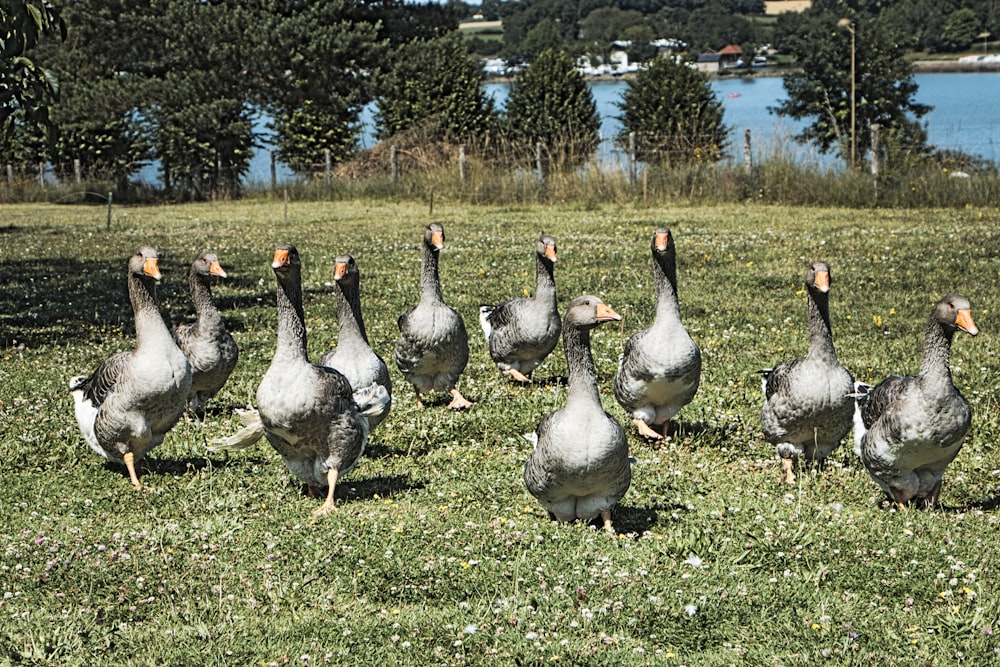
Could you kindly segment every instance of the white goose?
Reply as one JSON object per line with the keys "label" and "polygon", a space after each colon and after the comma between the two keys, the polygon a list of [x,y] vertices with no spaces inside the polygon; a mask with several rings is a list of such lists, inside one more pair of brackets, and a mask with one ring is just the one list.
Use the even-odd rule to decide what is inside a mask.
{"label": "white goose", "polygon": [[161,276],[156,249],[141,245],[128,261],[128,290],[136,327],[136,346],[134,350],[115,354],[103,362],[91,375],[73,377],[68,385],[74,400],[75,414],[83,437],[92,450],[105,459],[124,464],[134,488],[142,488],[135,467],[150,450],[162,443],[165,435],[183,414],[192,380],[189,362],[174,342],[156,304],[152,286]]}
{"label": "white goose", "polygon": [[829,311],[830,269],[826,262],[814,262],[807,272],[805,283],[807,294],[810,347],[805,356],[785,361],[770,369],[763,371],[765,400],[761,416],[761,425],[765,438],[774,445],[781,460],[785,483],[795,483],[794,464],[801,457],[813,461],[822,462],[839,446],[850,430],[853,422],[855,385],[852,375],[840,364],[834,348]]}
{"label": "white goose", "polygon": [[893,376],[884,380],[859,400],[862,421],[866,430],[860,441],[860,458],[874,480],[900,508],[915,498],[932,507],[938,502],[944,471],[958,453],[971,425],[972,408],[952,382],[949,360],[953,335],[958,329],[974,336],[978,334],[968,299],[959,295],[950,295],[939,301],[932,311],[924,337],[922,361],[918,375],[909,377]]}
{"label": "white goose", "polygon": [[533,372],[552,351],[558,343],[561,330],[561,322],[557,307],[555,283],[553,273],[557,255],[555,238],[549,235],[541,234],[536,249],[536,283],[535,296],[528,298],[517,298],[496,306],[480,306],[480,319],[491,357],[500,371],[519,382],[530,383]]}
{"label": "white goose", "polygon": [[192,264],[189,273],[190,292],[196,315],[196,322],[177,325],[173,331],[174,341],[188,359],[192,370],[192,384],[188,404],[194,414],[203,418],[206,403],[223,387],[238,362],[238,348],[232,336],[226,329],[220,313],[213,300],[210,283],[212,277],[227,278],[216,254],[206,252],[199,255]]}
{"label": "white goose", "polygon": [[613,536],[612,510],[630,486],[630,465],[626,435],[616,419],[603,410],[590,345],[590,330],[604,322],[622,318],[596,296],[581,296],[570,303],[563,324],[563,343],[568,369],[568,389],[565,407],[547,415],[536,428],[536,445],[525,466],[524,479],[528,490],[557,521],[592,520],[600,516],[606,531]]}
{"label": "white goose", "polygon": [[442,295],[438,269],[439,255],[444,243],[444,229],[439,223],[431,223],[425,230],[422,246],[421,279],[421,293],[419,303],[399,317],[397,322],[400,333],[395,346],[394,357],[397,365],[407,381],[411,383],[416,391],[418,407],[423,407],[421,394],[433,391],[447,392],[452,396],[449,409],[464,409],[473,405],[457,389],[456,384],[468,361],[469,352],[467,331],[462,316],[445,304]]}
{"label": "white goose", "polygon": [[[681,321],[677,290],[676,263],[676,248],[670,229],[658,228],[654,233],[651,246],[656,309],[652,326],[632,335],[626,343],[614,384],[615,397],[629,415],[642,436],[657,441],[666,435],[669,420],[695,397],[700,381],[701,357],[699,348],[690,337]],[[662,433],[657,431],[654,427],[661,427]]]}

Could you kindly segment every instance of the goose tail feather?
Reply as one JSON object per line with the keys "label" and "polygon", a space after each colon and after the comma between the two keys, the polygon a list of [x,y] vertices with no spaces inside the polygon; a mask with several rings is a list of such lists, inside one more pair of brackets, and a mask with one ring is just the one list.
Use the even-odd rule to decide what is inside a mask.
{"label": "goose tail feather", "polygon": [[208,450],[213,451],[235,451],[247,449],[255,444],[264,435],[264,426],[256,409],[236,410],[244,427],[234,434],[226,437],[209,440]]}

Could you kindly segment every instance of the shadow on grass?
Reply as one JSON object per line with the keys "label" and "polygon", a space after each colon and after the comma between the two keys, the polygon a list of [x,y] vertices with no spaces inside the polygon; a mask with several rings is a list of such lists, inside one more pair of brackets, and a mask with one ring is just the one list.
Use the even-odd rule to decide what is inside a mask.
{"label": "shadow on grass", "polygon": [[[0,342],[6,347],[14,342],[30,347],[62,343],[68,340],[87,342],[105,336],[91,330],[106,325],[121,326],[126,336],[134,336],[134,322],[127,292],[126,267],[127,253],[105,260],[81,260],[65,257],[32,259],[0,260],[0,284],[6,286],[0,293]],[[173,267],[156,288],[160,311],[169,321],[193,321],[193,311],[188,294],[187,267]],[[216,302],[223,314],[227,330],[244,331],[244,323],[226,315],[232,310],[257,308],[262,302],[257,277],[227,279],[226,286],[246,293],[217,297]],[[264,306],[273,306],[274,297],[262,299]]]}
{"label": "shadow on grass", "polygon": [[371,499],[377,496],[381,498],[387,498],[406,491],[423,489],[425,485],[421,482],[416,482],[408,475],[394,475],[385,477],[377,477],[355,481],[349,480],[337,484],[335,496],[343,499],[358,500]]}
{"label": "shadow on grass", "polygon": [[616,508],[613,519],[614,527],[618,533],[633,533],[640,534],[660,524],[662,516],[666,516],[668,521],[673,521],[669,518],[674,514],[680,515],[688,512],[687,508],[681,504],[663,503],[656,503],[640,507],[636,506],[620,505]]}

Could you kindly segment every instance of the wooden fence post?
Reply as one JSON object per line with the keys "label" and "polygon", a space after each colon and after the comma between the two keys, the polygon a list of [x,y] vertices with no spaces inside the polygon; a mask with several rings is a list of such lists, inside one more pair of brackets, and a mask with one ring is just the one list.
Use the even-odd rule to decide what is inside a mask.
{"label": "wooden fence post", "polygon": [[270,149],[269,154],[270,178],[270,185],[272,192],[276,187],[276,159],[274,151]]}
{"label": "wooden fence post", "polygon": [[332,185],[332,154],[329,148],[324,150],[325,166],[325,181],[328,188]]}
{"label": "wooden fence post", "polygon": [[462,183],[465,183],[467,178],[466,165],[466,148],[464,144],[459,147],[459,165],[460,179]]}
{"label": "wooden fence post", "polygon": [[870,165],[872,176],[877,179],[881,169],[881,148],[880,144],[881,140],[880,134],[881,126],[874,122],[871,126],[871,165]]}
{"label": "wooden fence post", "polygon": [[391,176],[391,180],[394,185],[397,183],[399,174],[397,149],[394,145],[390,147],[390,156]]}
{"label": "wooden fence post", "polygon": [[635,132],[630,132],[628,137],[629,143],[629,154],[630,170],[629,175],[630,185],[634,187],[637,183],[637,156],[636,137]]}
{"label": "wooden fence post", "polygon": [[78,186],[82,181],[81,166],[81,161],[77,158],[73,160],[75,182]]}
{"label": "wooden fence post", "polygon": [[545,176],[543,158],[543,143],[539,141],[536,144],[536,153],[535,157],[537,174],[540,180],[544,181]]}
{"label": "wooden fence post", "polygon": [[38,183],[40,187],[44,189],[45,185],[45,177],[44,179],[45,171],[45,163],[40,161],[38,164]]}
{"label": "wooden fence post", "polygon": [[753,164],[752,153],[751,130],[747,128],[744,135],[744,169],[747,176],[752,175]]}
{"label": "wooden fence post", "polygon": [[8,184],[13,185],[14,181],[14,172],[13,165],[8,163],[6,166],[7,178]]}
{"label": "wooden fence post", "polygon": [[110,231],[111,225],[112,215],[113,193],[109,191],[107,198],[107,205],[108,203],[107,214],[106,229]]}

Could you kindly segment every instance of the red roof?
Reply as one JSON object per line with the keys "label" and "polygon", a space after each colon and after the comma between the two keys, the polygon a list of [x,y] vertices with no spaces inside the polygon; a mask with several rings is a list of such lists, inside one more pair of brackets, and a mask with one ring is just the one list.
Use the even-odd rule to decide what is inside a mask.
{"label": "red roof", "polygon": [[731,44],[726,46],[718,52],[721,55],[738,55],[742,54],[742,49],[737,45],[733,45]]}

